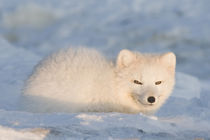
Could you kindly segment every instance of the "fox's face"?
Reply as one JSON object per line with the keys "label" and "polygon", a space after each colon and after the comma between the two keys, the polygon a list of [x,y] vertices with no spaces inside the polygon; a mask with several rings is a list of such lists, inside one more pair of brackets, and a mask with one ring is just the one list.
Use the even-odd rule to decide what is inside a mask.
{"label": "fox's face", "polygon": [[176,58],[172,52],[160,55],[143,55],[138,53],[134,53],[127,50],[122,50],[118,56],[117,65],[117,81],[118,87],[121,87],[121,94],[124,94],[124,97],[130,98],[130,100],[134,103],[141,109],[145,109],[145,112],[149,112],[151,110],[155,110],[161,106],[169,96],[172,91],[174,85],[174,81]]}

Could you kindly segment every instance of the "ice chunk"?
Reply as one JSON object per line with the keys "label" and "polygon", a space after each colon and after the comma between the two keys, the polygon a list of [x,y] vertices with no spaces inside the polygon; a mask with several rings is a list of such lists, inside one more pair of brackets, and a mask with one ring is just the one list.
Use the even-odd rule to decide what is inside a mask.
{"label": "ice chunk", "polygon": [[49,132],[49,130],[39,128],[35,129],[31,129],[17,130],[14,129],[1,126],[0,127],[0,139],[17,140],[27,140],[25,139],[32,140],[41,140],[45,138],[45,137]]}

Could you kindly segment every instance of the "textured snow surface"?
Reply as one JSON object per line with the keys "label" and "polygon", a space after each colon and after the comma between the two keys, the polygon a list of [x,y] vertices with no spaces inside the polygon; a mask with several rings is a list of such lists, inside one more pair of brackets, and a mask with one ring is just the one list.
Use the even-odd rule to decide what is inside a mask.
{"label": "textured snow surface", "polygon": [[[184,0],[180,1],[174,0],[167,1],[163,0],[108,0],[104,1],[100,0],[70,0],[66,1],[54,0],[33,0],[29,1],[25,0],[0,0],[0,107],[0,139],[17,140],[29,139],[34,140],[45,139],[43,140],[78,139],[127,139],[156,140],[185,140],[202,139],[206,140],[210,139],[210,47],[210,0]],[[44,57],[50,53],[61,48],[82,46],[85,46],[97,49],[101,51],[109,58],[114,60],[117,54],[121,49],[125,48],[142,52],[162,52],[173,51],[177,56],[177,66],[176,85],[172,95],[160,110],[153,116],[145,116],[141,114],[99,113],[80,113],[76,114],[62,113],[41,114],[26,112],[20,109],[19,104],[21,92],[25,79],[29,76],[32,71],[34,66]]]}

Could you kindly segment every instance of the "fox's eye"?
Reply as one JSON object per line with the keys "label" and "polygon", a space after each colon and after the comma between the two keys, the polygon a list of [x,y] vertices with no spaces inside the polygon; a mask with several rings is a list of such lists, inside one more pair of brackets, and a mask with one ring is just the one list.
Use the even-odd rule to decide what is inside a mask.
{"label": "fox's eye", "polygon": [[159,85],[163,82],[162,81],[159,81],[155,82],[155,85]]}
{"label": "fox's eye", "polygon": [[136,80],[132,81],[136,84],[143,85],[143,83],[138,81],[139,80]]}

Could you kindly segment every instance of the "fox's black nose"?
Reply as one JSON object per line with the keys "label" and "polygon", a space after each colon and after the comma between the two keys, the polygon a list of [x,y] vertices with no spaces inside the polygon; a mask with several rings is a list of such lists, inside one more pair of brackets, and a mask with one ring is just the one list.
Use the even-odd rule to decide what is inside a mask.
{"label": "fox's black nose", "polygon": [[150,103],[154,103],[155,101],[155,97],[151,96],[149,97],[148,97],[147,101]]}

